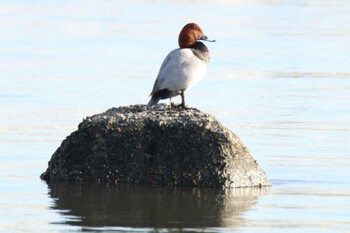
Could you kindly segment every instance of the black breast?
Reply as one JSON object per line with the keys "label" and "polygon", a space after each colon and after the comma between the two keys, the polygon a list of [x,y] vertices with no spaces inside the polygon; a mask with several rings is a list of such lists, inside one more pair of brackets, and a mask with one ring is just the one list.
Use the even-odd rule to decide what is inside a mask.
{"label": "black breast", "polygon": [[208,63],[210,58],[210,53],[207,47],[201,42],[197,42],[192,46],[190,47],[192,51],[198,58],[202,60],[206,63]]}

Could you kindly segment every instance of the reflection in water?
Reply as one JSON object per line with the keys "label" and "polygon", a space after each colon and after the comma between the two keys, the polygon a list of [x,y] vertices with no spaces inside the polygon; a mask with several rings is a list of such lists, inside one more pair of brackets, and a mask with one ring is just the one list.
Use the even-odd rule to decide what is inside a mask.
{"label": "reflection in water", "polygon": [[74,226],[81,226],[86,228],[93,227],[139,227],[174,228],[234,227],[239,221],[238,215],[256,203],[259,195],[267,191],[264,189],[236,189],[228,190],[181,187],[164,187],[143,185],[109,184],[83,183],[78,184],[60,183],[60,184],[49,184],[49,193],[55,204],[52,208],[58,210],[65,218],[65,223]]}

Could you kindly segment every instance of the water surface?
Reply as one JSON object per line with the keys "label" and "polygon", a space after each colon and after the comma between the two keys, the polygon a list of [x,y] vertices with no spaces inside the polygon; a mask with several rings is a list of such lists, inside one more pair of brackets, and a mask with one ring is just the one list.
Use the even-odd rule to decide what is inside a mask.
{"label": "water surface", "polygon": [[[350,184],[349,179],[350,157],[349,147],[350,135],[350,26],[349,22],[350,2],[345,0],[325,1],[321,0],[299,1],[170,1],[41,1],[5,0],[0,3],[0,231],[4,232],[131,231],[165,231],[171,229],[187,231],[230,232],[350,232]],[[226,126],[239,136],[275,185],[269,190],[238,190],[224,191],[208,189],[176,188],[147,186],[87,184],[73,185],[65,184],[49,186],[38,178],[46,168],[48,160],[64,138],[75,130],[84,117],[123,105],[146,103],[160,64],[169,51],[177,47],[177,34],[186,22],[198,22],[209,38],[216,39],[218,43],[207,43],[212,55],[207,77],[187,93],[187,104],[214,115]]]}

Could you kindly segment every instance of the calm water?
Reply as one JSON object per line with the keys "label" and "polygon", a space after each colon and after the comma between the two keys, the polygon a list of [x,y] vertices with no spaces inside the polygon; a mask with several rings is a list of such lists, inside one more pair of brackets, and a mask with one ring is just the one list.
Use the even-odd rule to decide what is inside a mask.
{"label": "calm water", "polygon": [[[350,14],[350,2],[346,0],[319,0],[297,1],[290,0],[212,1],[81,1],[61,1],[1,0],[0,8],[0,232],[149,231],[166,231],[173,228],[179,231],[234,232],[350,232]],[[49,186],[38,178],[46,168],[48,160],[64,138],[76,129],[82,118],[118,106],[146,102],[161,62],[168,52],[177,46],[177,34],[184,24],[191,21],[198,22],[209,38],[217,39],[217,43],[208,43],[212,58],[207,77],[187,93],[187,104],[213,114],[240,137],[274,183],[273,188],[260,190],[252,189],[227,190],[157,187],[139,185],[63,184]]]}

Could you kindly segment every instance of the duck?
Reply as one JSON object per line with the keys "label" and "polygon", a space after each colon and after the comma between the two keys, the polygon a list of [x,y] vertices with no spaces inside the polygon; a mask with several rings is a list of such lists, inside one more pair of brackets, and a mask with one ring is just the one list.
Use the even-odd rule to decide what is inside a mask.
{"label": "duck", "polygon": [[[155,105],[162,99],[170,99],[170,108],[175,107],[180,107],[187,110],[185,103],[185,92],[200,81],[205,76],[210,58],[210,53],[205,44],[200,41],[216,42],[213,40],[209,40],[197,23],[188,23],[181,30],[178,37],[178,42],[179,48],[172,50],[165,58],[160,68],[151,93],[150,94],[151,98],[148,103],[148,107],[151,107]],[[172,102],[172,98],[179,95],[181,96],[181,104],[176,105]]]}

